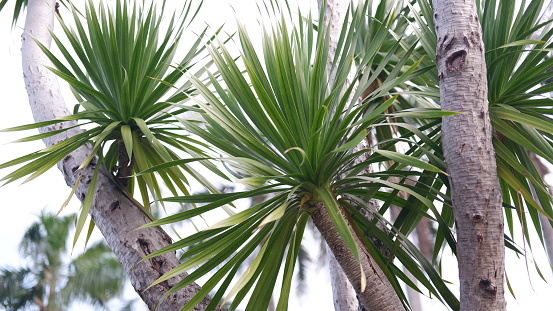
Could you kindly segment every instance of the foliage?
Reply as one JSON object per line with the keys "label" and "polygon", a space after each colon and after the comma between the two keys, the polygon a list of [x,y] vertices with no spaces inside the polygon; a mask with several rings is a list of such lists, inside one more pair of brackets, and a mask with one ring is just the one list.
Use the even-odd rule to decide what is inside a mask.
{"label": "foliage", "polygon": [[105,243],[97,243],[88,247],[84,253],[76,257],[69,265],[65,264],[63,258],[67,251],[67,244],[69,229],[75,220],[75,215],[59,217],[43,212],[39,217],[38,221],[32,224],[26,231],[20,243],[21,255],[30,261],[30,266],[22,268],[5,268],[0,270],[0,303],[7,310],[20,310],[35,304],[40,304],[49,310],[61,310],[66,308],[74,301],[86,302],[99,307],[106,307],[106,303],[111,299],[120,295],[126,280],[125,274],[121,266]]}
{"label": "foliage", "polygon": [[[185,184],[189,181],[181,169],[174,167],[158,172],[159,179],[147,173],[133,178],[133,172],[143,171],[153,166],[179,159],[178,151],[202,158],[204,152],[197,147],[204,144],[190,139],[177,124],[176,116],[186,111],[173,103],[183,103],[193,91],[191,83],[186,83],[174,93],[169,95],[172,86],[198,62],[202,60],[202,52],[206,48],[201,44],[207,29],[190,42],[189,50],[176,65],[171,65],[177,46],[183,42],[183,32],[196,15],[199,8],[188,2],[184,3],[181,17],[174,16],[165,25],[155,6],[128,5],[126,1],[118,1],[113,9],[103,4],[98,8],[89,0],[83,17],[73,8],[74,29],[59,19],[69,45],[53,34],[53,38],[64,58],[59,58],[41,44],[37,42],[55,66],[51,70],[70,84],[79,102],[74,109],[74,115],[54,120],[12,128],[5,131],[27,130],[76,119],[88,130],[45,149],[0,165],[3,168],[27,162],[25,165],[1,179],[9,183],[29,175],[26,181],[36,178],[80,146],[93,142],[92,152],[78,169],[83,169],[97,157],[109,169],[117,173],[115,180],[122,190],[132,196],[136,187],[140,190],[144,211],[148,214],[151,200],[160,198],[162,183],[173,195],[189,194]],[[91,206],[94,191],[90,191],[89,200],[84,202],[78,224],[77,237]],[[191,167],[183,163],[180,167],[211,190],[216,190]],[[17,141],[39,140],[69,130],[65,129],[31,136]],[[204,62],[200,74],[210,63]],[[91,185],[95,185],[96,176],[92,178]],[[218,170],[206,163],[211,170]]]}
{"label": "foliage", "polygon": [[[419,61],[405,65],[415,47],[407,47],[403,57],[395,64],[397,69],[387,73],[381,84],[362,102],[357,101],[363,91],[376,80],[385,66],[381,65],[371,74],[362,75],[381,54],[387,31],[385,27],[380,27],[379,40],[374,42],[368,52],[358,59],[355,52],[358,30],[363,24],[368,5],[364,4],[352,11],[351,19],[344,24],[330,74],[327,65],[329,38],[320,15],[318,23],[313,22],[311,16],[295,18],[290,11],[273,6],[268,13],[279,17],[263,29],[262,51],[255,50],[246,29],[239,25],[241,49],[240,66],[221,43],[211,45],[210,51],[223,81],[210,74],[210,87],[195,77],[190,78],[204,99],[197,99],[205,125],[180,119],[186,129],[211,145],[222,155],[221,160],[237,181],[249,185],[251,190],[241,192],[174,197],[164,201],[206,204],[193,210],[182,212],[154,222],[147,226],[163,225],[192,218],[239,199],[265,194],[269,199],[161,250],[150,255],[146,259],[202,241],[200,245],[188,249],[184,254],[185,262],[159,279],[158,283],[201,263],[200,267],[168,292],[176,291],[222,264],[196,297],[182,309],[189,310],[217,284],[221,283],[210,307],[214,309],[227,291],[225,300],[234,297],[231,309],[236,308],[249,291],[254,290],[245,310],[265,308],[272,295],[265,289],[275,287],[278,273],[283,271],[284,275],[277,309],[282,310],[287,306],[291,281],[305,225],[316,202],[321,200],[329,210],[333,222],[354,255],[360,256],[352,235],[346,223],[354,219],[359,222],[360,230],[375,230],[374,222],[359,218],[357,208],[364,206],[354,198],[372,188],[368,197],[384,198],[400,206],[407,204],[378,189],[384,186],[408,192],[431,208],[436,217],[441,217],[427,196],[436,197],[427,189],[394,184],[384,180],[392,175],[404,179],[416,174],[433,180],[440,169],[411,156],[387,150],[378,150],[372,158],[352,166],[354,161],[369,150],[352,151],[373,127],[389,125],[383,113],[396,101],[387,95],[414,74]],[[378,234],[387,247],[394,250],[399,259],[410,266],[425,287],[435,295],[454,306],[458,303],[434,269],[421,255],[414,260],[409,253],[421,254],[400,232],[390,235]],[[412,284],[399,269],[377,250],[369,239],[365,239],[369,250],[402,296],[397,277]],[[359,174],[367,165],[391,160],[398,162],[388,172],[371,174]],[[253,262],[233,288],[229,287],[239,266],[261,244]],[[451,114],[431,109],[419,109],[418,117],[435,117]],[[402,47],[396,39],[395,46],[384,54],[384,60],[389,60]],[[358,88],[347,80],[350,70],[354,70]],[[422,168],[423,172],[398,170],[410,165]],[[347,207],[350,214],[346,220],[339,210]],[[431,273],[431,281],[420,270]],[[167,168],[163,165],[145,172]],[[406,248],[397,248],[398,242]]]}
{"label": "foliage", "polygon": [[[226,156],[223,160],[238,180],[254,187],[251,191],[222,195],[171,198],[166,201],[209,203],[198,210],[184,212],[153,223],[157,225],[189,218],[237,199],[264,193],[271,193],[273,198],[211,227],[212,231],[203,232],[178,242],[164,251],[187,245],[194,239],[206,240],[207,246],[192,250],[184,257],[189,258],[175,273],[188,269],[193,264],[205,262],[196,272],[200,275],[209,271],[214,263],[230,259],[226,266],[226,272],[253,251],[231,235],[224,251],[219,252],[216,246],[226,236],[259,228],[254,236],[265,238],[246,240],[249,247],[265,239],[263,247],[250,267],[227,297],[237,294],[237,302],[255,285],[254,293],[267,284],[274,286],[275,278],[285,257],[284,272],[292,273],[297,240],[303,231],[303,220],[313,201],[322,200],[334,216],[340,206],[351,206],[348,210],[359,228],[377,236],[432,294],[437,290],[452,309],[458,308],[456,299],[450,295],[439,275],[406,238],[421,217],[428,217],[439,224],[434,255],[435,262],[446,244],[455,253],[455,243],[452,230],[454,221],[447,194],[439,190],[449,186],[448,179],[435,173],[446,169],[440,147],[440,122],[421,118],[436,113],[438,117],[446,117],[447,112],[431,109],[439,107],[438,77],[433,60],[436,39],[433,30],[430,5],[427,1],[419,1],[421,13],[413,12],[414,7],[408,5],[411,16],[387,14],[382,1],[376,16],[369,15],[370,30],[354,40],[370,39],[368,52],[357,57],[359,88],[353,93],[344,83],[347,72],[344,55],[353,55],[353,40],[344,28],[336,58],[333,62],[337,83],[325,90],[312,81],[329,84],[317,62],[324,63],[325,49],[318,49],[323,33],[310,34],[311,29],[300,22],[290,32],[282,16],[276,27],[264,32],[263,53],[255,52],[244,29],[239,30],[246,79],[228,54],[212,53],[224,81],[220,84],[212,78],[213,88],[203,87],[199,81],[194,81],[207,103],[198,101],[208,124],[204,127],[182,120],[187,129],[213,145]],[[538,212],[551,216],[551,199],[527,155],[527,151],[532,151],[548,159],[551,146],[551,119],[547,114],[552,100],[539,95],[550,91],[549,85],[541,86],[541,82],[551,77],[551,63],[542,60],[550,50],[548,23],[538,24],[539,14],[543,1],[536,1],[515,11],[513,1],[501,2],[497,10],[495,0],[480,2],[489,75],[490,110],[508,225],[513,236],[513,209],[517,211],[528,240],[527,217],[522,211],[526,208],[537,231],[541,234]],[[383,200],[382,214],[392,203],[404,207],[387,236],[356,212],[355,206],[362,202],[347,201],[357,194],[364,194],[365,201],[373,197]],[[414,186],[395,185],[387,181],[396,174],[403,181],[418,173],[399,171],[399,164],[389,164],[388,159],[424,168],[422,164],[391,152],[408,140],[407,154],[428,159],[435,167],[423,171]],[[377,150],[367,161],[348,169],[346,163],[358,156],[350,151],[366,134],[354,130],[386,127],[388,132],[376,130],[375,144],[388,150]],[[418,46],[412,35],[394,45],[406,22],[417,26]],[[347,101],[359,97],[360,92],[377,80],[379,88],[366,98],[363,106]],[[337,216],[332,220],[355,255],[356,250],[342,219]],[[386,170],[365,176],[359,174],[368,163],[381,163]],[[386,262],[384,270],[412,285],[393,264]],[[214,300],[222,296],[230,284],[233,273],[229,273]],[[365,244],[372,256],[386,260],[366,238]],[[417,60],[423,67],[415,71],[410,55],[431,56]],[[248,306],[267,303],[269,295],[250,300]],[[406,203],[394,196],[401,189],[411,194]],[[382,113],[392,104],[399,112],[390,114],[386,123]],[[213,286],[225,278],[220,269],[208,285]],[[378,25],[395,26],[398,32],[378,32]],[[507,235],[504,243],[515,252],[522,253]],[[379,119],[369,120],[363,116],[377,110],[380,106]],[[401,93],[396,101],[382,96],[400,89]],[[443,210],[436,210],[431,202],[443,197]],[[377,190],[382,184],[394,189],[391,194]],[[529,36],[542,29],[541,39],[531,40]],[[353,16],[351,29],[363,29]],[[404,77],[391,87],[386,83],[398,76]],[[513,24],[511,28],[496,24],[497,19]],[[534,202],[531,191],[537,191],[540,202]],[[349,173],[343,181],[335,180],[341,173]],[[373,60],[371,53],[379,54],[379,63]],[[288,287],[285,277],[282,287],[285,294]],[[237,255],[229,257],[231,249],[238,250]],[[192,276],[181,284],[194,280],[197,276]],[[283,307],[288,296],[281,296]],[[368,195],[362,187],[372,188]],[[275,257],[282,261],[276,265],[273,261]],[[391,20],[395,16],[406,21]],[[514,32],[506,35],[505,28]],[[257,55],[263,55],[265,63]]]}
{"label": "foliage", "polygon": [[[189,310],[209,292],[215,290],[210,310],[232,298],[230,309],[234,309],[251,293],[246,310],[266,309],[280,273],[282,280],[277,310],[285,310],[306,224],[314,205],[321,200],[354,256],[367,251],[377,262],[404,301],[399,281],[417,287],[396,265],[399,261],[429,294],[457,310],[458,302],[439,275],[440,253],[447,247],[455,254],[454,219],[450,204],[446,164],[441,151],[440,118],[456,113],[439,110],[438,73],[434,64],[436,41],[430,0],[408,2],[388,0],[377,3],[366,1],[352,7],[342,29],[334,59],[328,64],[329,36],[322,13],[317,18],[293,14],[287,1],[284,9],[275,1],[265,3],[269,22],[263,28],[261,51],[255,48],[246,28],[239,24],[240,56],[238,60],[220,39],[202,45],[203,33],[194,41],[187,55],[174,66],[169,66],[187,23],[196,16],[190,1],[185,3],[182,18],[173,18],[165,33],[154,7],[129,8],[125,2],[118,2],[114,10],[103,6],[97,11],[90,1],[85,11],[86,24],[74,10],[76,31],[60,21],[72,50],[55,38],[65,62],[44,49],[54,64],[53,71],[70,83],[80,99],[74,115],[47,123],[17,127],[9,130],[31,129],[66,120],[79,120],[89,128],[85,132],[45,150],[5,163],[0,168],[30,162],[4,178],[8,183],[28,175],[31,181],[79,146],[94,140],[93,154],[82,164],[83,168],[97,155],[107,167],[116,167],[118,181],[132,175],[128,188],[130,195],[137,184],[144,205],[161,198],[162,183],[172,194],[158,202],[189,203],[194,207],[148,224],[154,227],[194,218],[244,198],[265,195],[265,200],[145,258],[184,248],[183,263],[156,282],[200,266],[167,293],[176,291],[210,272],[214,273],[196,296],[182,309]],[[548,190],[527,155],[530,151],[553,163],[551,99],[543,94],[553,91],[553,59],[544,59],[551,50],[551,22],[539,23],[544,0],[523,1],[517,9],[515,0],[480,0],[478,5],[488,69],[490,116],[494,129],[494,142],[509,234],[505,236],[506,247],[523,254],[513,242],[514,221],[520,221],[530,246],[528,221],[541,234],[538,212],[553,218],[553,210]],[[433,258],[430,263],[407,238],[422,217],[430,219],[437,227]],[[250,190],[222,194],[188,164],[196,161],[224,179],[246,184]],[[188,195],[186,173],[199,179],[209,190],[209,194]],[[373,220],[368,220],[359,211],[373,198],[384,202]],[[217,71],[191,70],[206,50],[210,53],[205,68],[214,63]],[[392,224],[383,216],[392,204],[403,208]],[[253,257],[248,269],[235,281],[240,265]],[[381,253],[367,234],[380,240],[388,251]],[[367,250],[357,249],[352,235],[361,237]],[[367,137],[372,144],[361,151],[354,148]],[[35,135],[21,141],[43,138],[57,133]],[[377,221],[386,222],[389,232],[377,228]],[[223,172],[211,161],[219,161],[229,174]],[[181,84],[174,94],[167,95],[171,87]],[[373,174],[363,171],[370,166],[378,168]],[[405,200],[397,195],[400,191],[410,194]],[[5,273],[19,279],[19,273]],[[179,81],[184,74],[189,80]]]}

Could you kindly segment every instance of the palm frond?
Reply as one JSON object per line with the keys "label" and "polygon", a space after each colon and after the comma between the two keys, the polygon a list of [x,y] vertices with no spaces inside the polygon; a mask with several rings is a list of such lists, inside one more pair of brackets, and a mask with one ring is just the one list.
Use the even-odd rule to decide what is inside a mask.
{"label": "palm frond", "polygon": [[103,241],[87,247],[84,253],[80,255],[71,262],[69,276],[66,283],[61,291],[62,298],[68,301],[74,301],[78,300],[90,303],[97,306],[105,307],[108,301],[122,293],[126,280],[125,272],[107,245]]}
{"label": "palm frond", "polygon": [[[206,204],[153,222],[146,226],[169,224],[197,216],[240,199],[268,193],[268,199],[241,212],[203,231],[181,240],[145,258],[192,245],[182,256],[187,259],[178,267],[155,282],[160,282],[195,266],[200,267],[169,291],[174,292],[217,267],[217,271],[204,285],[201,292],[182,309],[189,310],[218,284],[220,284],[209,308],[214,309],[220,300],[233,298],[232,310],[253,290],[245,310],[265,309],[272,295],[265,289],[274,287],[279,271],[284,273],[277,309],[286,309],[293,272],[299,252],[305,226],[315,202],[323,201],[335,225],[353,254],[359,253],[346,219],[338,212],[348,203],[339,198],[358,193],[367,183],[360,183],[356,176],[365,166],[385,161],[400,160],[405,164],[431,169],[425,173],[431,176],[440,171],[437,167],[417,159],[418,154],[397,156],[389,150],[351,168],[349,164],[368,150],[354,152],[353,148],[365,137],[370,129],[387,124],[386,110],[397,100],[389,94],[410,78],[418,76],[415,72],[420,61],[409,60],[415,48],[408,46],[395,64],[403,70],[391,70],[364,102],[356,101],[385,66],[381,66],[376,73],[365,70],[383,53],[382,61],[390,61],[401,46],[396,42],[395,47],[384,51],[380,48],[384,40],[360,58],[356,51],[358,31],[363,25],[368,7],[366,3],[351,10],[350,23],[344,25],[341,36],[342,40],[330,69],[326,67],[329,50],[329,35],[322,23],[314,23],[311,15],[299,16],[297,25],[287,20],[289,15],[272,7],[277,17],[272,26],[263,27],[262,51],[256,50],[244,25],[238,27],[241,48],[240,64],[218,40],[208,47],[221,79],[210,73],[208,84],[192,76],[191,81],[203,98],[196,100],[206,125],[184,119],[180,120],[186,129],[213,147],[236,180],[251,187],[249,191],[222,194],[218,193],[169,198],[164,201]],[[398,187],[385,180],[396,173],[403,177],[410,175],[409,171],[392,170],[379,176],[360,176],[361,181],[368,181],[376,191],[371,195],[392,198],[387,192],[377,192],[380,187]],[[423,284],[453,307],[458,303],[439,277]],[[231,288],[232,282],[239,266],[261,242],[263,246],[250,267]],[[395,285],[400,271],[387,258],[377,261]],[[433,205],[426,197],[432,190],[418,188],[402,189],[411,193],[425,204]],[[384,236],[391,248],[407,239],[402,235]],[[436,111],[421,109],[418,116],[432,117]],[[348,82],[348,74],[353,69],[356,83]],[[388,32],[385,27],[379,27],[376,37]],[[446,237],[450,237],[449,227],[442,221]],[[426,264],[425,269],[437,275],[432,265]],[[413,268],[420,266],[413,261],[405,260]],[[348,176],[341,182],[336,181],[340,175]],[[421,132],[423,139],[436,143]],[[437,210],[432,207],[435,217],[441,217]],[[442,294],[436,288],[448,291]],[[402,297],[400,285],[396,287]]]}
{"label": "palm frond", "polygon": [[[62,55],[56,55],[37,42],[53,64],[52,71],[69,83],[79,102],[74,109],[74,115],[46,122],[12,128],[7,130],[29,130],[69,120],[77,120],[88,129],[79,134],[36,153],[2,164],[6,167],[27,162],[24,166],[3,178],[8,183],[27,176],[27,181],[39,176],[77,148],[87,143],[93,143],[92,152],[79,169],[84,168],[98,157],[100,162],[114,173],[114,180],[131,196],[135,188],[140,190],[144,211],[150,213],[150,202],[160,199],[162,183],[166,185],[173,195],[188,194],[186,174],[196,175],[195,171],[186,164],[139,176],[133,174],[180,158],[184,153],[204,157],[205,144],[190,138],[177,123],[176,117],[188,110],[186,102],[194,90],[190,83],[184,83],[182,88],[170,91],[185,74],[204,72],[211,65],[205,58],[204,40],[210,41],[206,36],[207,28],[200,34],[191,34],[190,48],[179,61],[174,61],[177,47],[183,40],[186,28],[196,15],[202,4],[194,5],[192,1],[186,1],[180,14],[173,14],[167,22],[163,21],[156,5],[131,4],[127,1],[120,1],[111,6],[102,3],[98,8],[89,0],[82,15],[72,6],[73,28],[62,19],[58,20],[69,44],[64,44],[58,36],[51,34]],[[19,141],[35,140],[58,134],[62,130],[23,138]],[[213,188],[209,182],[199,176],[198,178],[206,187]],[[210,164],[203,161],[205,165],[213,169]]]}

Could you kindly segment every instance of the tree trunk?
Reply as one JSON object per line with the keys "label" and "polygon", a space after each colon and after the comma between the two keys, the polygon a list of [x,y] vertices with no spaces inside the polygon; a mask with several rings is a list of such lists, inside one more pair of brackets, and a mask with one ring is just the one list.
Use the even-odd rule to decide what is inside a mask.
{"label": "tree trunk", "polygon": [[[340,311],[375,310],[404,310],[403,305],[386,277],[366,252],[363,244],[357,239],[357,245],[361,255],[363,269],[367,276],[367,288],[372,288],[360,293],[360,273],[359,264],[354,258],[336,230],[322,204],[318,204],[321,206],[312,216],[314,222],[332,252],[327,252],[329,259],[329,263],[335,310]],[[329,83],[333,83],[336,74],[332,67],[332,62],[337,51],[337,45],[342,29],[344,16],[346,15],[350,1],[340,0],[326,0],[326,5],[323,9],[324,0],[318,0],[319,10],[325,9],[324,23],[328,28],[330,38],[328,59]],[[367,149],[368,143],[366,139],[357,147],[358,150]],[[352,72],[350,72],[348,79],[350,83],[355,83]],[[364,210],[369,218],[373,211]],[[355,164],[363,160],[362,156]],[[376,201],[370,202],[378,206]]]}
{"label": "tree trunk", "polygon": [[[148,223],[148,219],[141,209],[132,203],[109,178],[106,169],[101,167],[96,186],[94,202],[90,211],[90,215],[124,268],[134,288],[150,309],[173,311],[181,308],[201,288],[194,283],[160,302],[161,297],[177,282],[181,280],[185,275],[174,278],[145,290],[151,283],[166,272],[178,265],[179,261],[174,253],[163,255],[135,266],[144,256],[171,243],[171,238],[160,228],[150,228],[138,231],[133,231],[138,227]],[[33,115],[37,122],[53,119],[71,114],[64,103],[54,74],[43,66],[51,64],[32,39],[32,36],[49,47],[51,39],[48,29],[53,29],[55,0],[29,0],[24,33],[22,39],[22,58],[24,78]],[[77,169],[91,151],[90,145],[85,145],[64,158],[58,165],[63,174],[67,184],[72,188],[81,172]],[[85,197],[97,162],[93,161],[83,172],[83,176],[75,195],[82,201]],[[46,145],[50,146],[82,131],[77,128],[43,140]],[[74,121],[42,128],[41,133],[75,125]],[[203,310],[210,301],[207,297],[194,310]]]}
{"label": "tree trunk", "polygon": [[[336,311],[356,311],[360,308],[355,289],[353,288],[346,275],[333,254],[329,249],[327,244],[327,255],[333,298],[334,307]],[[330,25],[330,36],[329,53],[327,66],[329,73],[329,80],[331,83],[334,81],[335,73],[331,68],[333,59],[336,52],[338,40],[340,36],[341,28],[344,14],[347,14],[348,1],[334,0],[327,0],[324,17],[324,25]],[[318,0],[319,11],[323,9],[323,0]],[[354,78],[350,76],[350,81]]]}
{"label": "tree trunk", "polygon": [[442,143],[450,180],[457,235],[457,253],[460,283],[460,295],[461,311],[484,310],[490,311],[505,310],[506,306],[504,298],[504,269],[503,216],[501,192],[497,173],[494,150],[492,144],[492,129],[489,119],[487,96],[487,83],[481,27],[477,15],[474,1],[457,1],[433,0],[435,25],[438,39],[436,59],[439,75],[442,110],[461,112],[463,114],[442,118]]}
{"label": "tree trunk", "polygon": [[[375,310],[380,309],[370,309],[367,303],[363,303],[359,295],[359,288],[354,288],[348,279],[351,272],[345,273],[341,262],[336,259],[334,252],[334,247],[328,244],[326,236],[327,247],[332,251],[327,252],[329,266],[329,270],[333,295],[333,299],[335,310],[340,311]],[[350,2],[342,0],[327,0],[323,9],[323,0],[318,0],[319,10],[325,9],[324,20],[324,24],[329,26],[329,34],[330,38],[328,62],[327,63],[329,78],[329,83],[333,83],[334,79],[336,73],[331,66],[335,55],[337,51],[337,44],[342,28],[344,16],[347,14],[347,10]],[[392,287],[386,279],[382,289],[385,293]],[[391,295],[388,299],[400,301],[392,288]],[[349,83],[354,83],[353,72],[350,72],[348,78]],[[368,142],[365,140],[357,149],[365,149]],[[359,250],[363,250],[364,246],[360,243],[358,243]],[[374,211],[366,211],[366,214],[370,214]],[[331,222],[324,226],[333,226]],[[366,298],[365,302],[376,299],[370,299]],[[375,200],[374,205],[379,206]],[[354,164],[357,164],[361,159]],[[319,226],[316,227],[321,230]]]}
{"label": "tree trunk", "polygon": [[327,257],[328,258],[329,272],[332,290],[334,309],[338,311],[357,311],[359,308],[359,304],[356,293],[343,270],[330,249],[327,244],[325,244]]}
{"label": "tree trunk", "polygon": [[[550,221],[546,216],[539,212],[539,218],[542,229],[543,238],[544,236],[545,247],[548,257],[550,264],[553,263],[553,227]],[[550,172],[546,165],[533,153],[529,153],[531,159],[539,174],[541,179],[545,181],[545,175],[549,174]],[[535,191],[531,191],[537,203],[538,202],[537,197]],[[547,182],[546,184],[550,191],[552,190],[550,186]]]}
{"label": "tree trunk", "polygon": [[380,268],[367,253],[363,244],[354,233],[355,240],[360,253],[361,264],[366,277],[366,287],[364,292],[361,292],[361,274],[360,265],[342,239],[336,228],[333,224],[322,202],[319,202],[315,205],[316,209],[311,215],[315,225],[327,243],[333,254],[345,273],[356,292],[359,300],[363,307],[370,311],[378,311],[405,310],[401,302],[387,278]]}

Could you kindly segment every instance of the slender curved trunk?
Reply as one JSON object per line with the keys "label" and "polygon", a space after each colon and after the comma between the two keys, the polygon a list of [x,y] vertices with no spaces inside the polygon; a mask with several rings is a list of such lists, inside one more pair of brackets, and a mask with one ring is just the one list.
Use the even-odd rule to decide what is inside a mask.
{"label": "slender curved trunk", "polygon": [[[339,234],[330,219],[323,205],[319,201],[317,211],[312,214],[313,221],[325,240],[331,252],[328,252],[335,311],[348,311],[367,310],[371,311],[384,310],[405,310],[395,291],[382,271],[372,260],[365,250],[364,244],[356,237],[357,246],[361,254],[361,263],[367,278],[367,288],[364,292],[360,292],[360,283],[361,271],[358,263],[342,240]],[[319,10],[325,9],[324,24],[329,26],[330,43],[328,60],[329,80],[331,84],[334,79],[335,73],[332,67],[332,61],[336,52],[344,17],[350,4],[350,0],[318,0]],[[350,72],[349,82],[353,83],[353,73]],[[358,146],[359,150],[367,146]],[[372,211],[366,211],[369,216]],[[322,7],[326,1],[326,7]]]}
{"label": "slender curved trunk", "polygon": [[319,202],[315,205],[316,209],[312,214],[312,218],[315,225],[325,240],[356,292],[360,302],[365,309],[371,311],[388,311],[405,310],[402,304],[386,276],[380,268],[367,253],[361,241],[353,234],[360,252],[361,265],[365,273],[367,284],[364,292],[361,292],[361,274],[360,265],[342,239],[336,228],[333,224],[322,202]]}
{"label": "slender curved trunk", "polygon": [[43,301],[39,298],[35,296],[33,296],[33,300],[38,307],[39,311],[48,311],[47,307],[45,306]]}
{"label": "slender curved trunk", "polygon": [[504,295],[504,245],[503,241],[504,227],[501,191],[497,174],[495,155],[492,143],[492,129],[489,117],[487,95],[487,78],[481,27],[478,19],[474,0],[466,1],[457,1],[433,0],[435,25],[438,38],[436,60],[439,73],[441,104],[443,110],[460,112],[463,114],[442,118],[442,141],[445,159],[447,164],[452,194],[452,201],[456,223],[457,239],[457,253],[460,283],[460,311],[486,310],[490,311],[505,310],[506,306]]}
{"label": "slender curved trunk", "polygon": [[332,290],[334,309],[340,311],[357,311],[359,308],[359,304],[356,293],[339,263],[330,249],[327,244],[325,244],[329,268],[329,272]]}
{"label": "slender curved trunk", "polygon": [[[109,178],[107,170],[101,166],[96,186],[95,196],[90,215],[125,270],[134,288],[150,309],[173,311],[178,310],[201,288],[194,283],[160,302],[161,297],[177,282],[181,280],[185,275],[174,278],[145,290],[151,283],[166,272],[178,265],[179,261],[174,253],[163,255],[135,266],[144,256],[171,243],[171,239],[161,228],[150,228],[138,231],[133,230],[149,222],[142,210],[132,203]],[[71,114],[65,105],[54,74],[43,66],[51,64],[32,39],[33,37],[49,47],[51,39],[48,29],[53,29],[55,0],[29,0],[24,33],[22,37],[22,58],[24,78],[33,115],[37,122],[53,119]],[[67,184],[72,187],[75,183],[80,173],[77,169],[90,152],[92,147],[86,145],[76,150],[58,163],[58,167],[62,172]],[[94,161],[82,172],[83,176],[75,194],[81,201],[85,198],[95,166],[99,165]],[[82,131],[76,128],[44,140],[46,145],[50,146]],[[42,128],[41,133],[75,125],[72,121]],[[203,310],[210,301],[207,297],[194,310]]]}
{"label": "slender curved trunk", "polygon": [[[331,283],[333,298],[334,309],[337,311],[356,311],[360,308],[355,289],[352,286],[343,270],[336,259],[327,243],[327,253],[326,251],[329,267],[329,272]],[[340,35],[343,18],[344,14],[347,14],[346,10],[349,3],[347,1],[333,0],[327,0],[325,10],[325,25],[330,24],[330,30],[331,39],[327,66],[329,71],[330,78],[329,81],[333,82],[335,73],[330,71],[333,59],[336,52],[337,41]],[[319,10],[323,9],[323,0],[318,0],[318,4]]]}
{"label": "slender curved trunk", "polygon": [[[550,221],[546,216],[539,212],[539,218],[542,229],[542,232],[545,244],[545,248],[547,253],[550,264],[553,263],[553,227]],[[529,153],[530,157],[542,180],[545,180],[545,176],[551,172],[546,165],[533,153]],[[532,193],[536,202],[539,202],[536,195],[535,191],[532,187]],[[551,193],[551,187],[548,182],[546,184],[549,188]]]}

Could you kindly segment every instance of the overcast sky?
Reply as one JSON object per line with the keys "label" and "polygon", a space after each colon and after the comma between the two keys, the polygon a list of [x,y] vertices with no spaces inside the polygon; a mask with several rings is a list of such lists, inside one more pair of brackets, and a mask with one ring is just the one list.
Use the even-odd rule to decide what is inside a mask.
{"label": "overcast sky", "polygon": [[[71,190],[66,185],[59,171],[53,170],[27,184],[22,185],[15,183],[0,188],[0,205],[3,215],[0,219],[0,245],[3,251],[0,257],[0,267],[11,266],[16,268],[26,263],[18,255],[17,246],[26,228],[36,219],[36,215],[44,208],[53,212],[57,211]],[[0,37],[4,43],[0,47],[0,61],[2,73],[0,77],[1,107],[0,114],[0,129],[33,122],[27,100],[21,73],[20,44],[21,27],[11,30],[11,17],[13,1],[9,1],[8,5],[0,15]],[[545,310],[551,306],[552,288],[535,273],[533,258],[519,259],[507,251],[507,273],[518,301],[515,301],[507,291],[508,310]],[[252,33],[259,29],[256,19],[257,14],[256,0],[236,0],[232,1],[206,0],[202,12],[197,19],[198,29],[207,23],[217,26],[224,22],[229,33],[233,31],[235,22],[234,12],[230,8],[230,4],[234,7],[240,20],[248,25],[248,30]],[[309,274],[309,292],[299,299],[292,293],[290,311],[307,310],[333,311],[329,280],[325,271],[312,265]],[[11,144],[7,143],[23,136],[19,133],[0,133],[0,163],[37,150],[43,147],[41,142]],[[550,285],[552,279],[546,258],[536,237],[533,248],[536,261]],[[449,281],[456,283],[456,263],[450,260],[444,267],[444,277]],[[426,301],[424,310],[447,310],[441,303]],[[79,203],[74,199],[63,214],[78,212]],[[70,106],[74,105],[72,96],[68,93],[66,100]],[[0,176],[6,175],[10,170],[0,170]],[[300,1],[305,9],[308,5],[308,1]],[[521,244],[520,233],[517,242]],[[457,292],[455,283],[451,286]],[[76,253],[83,247],[77,247]],[[80,306],[73,310],[82,310]],[[297,1],[291,0],[292,5]]]}

